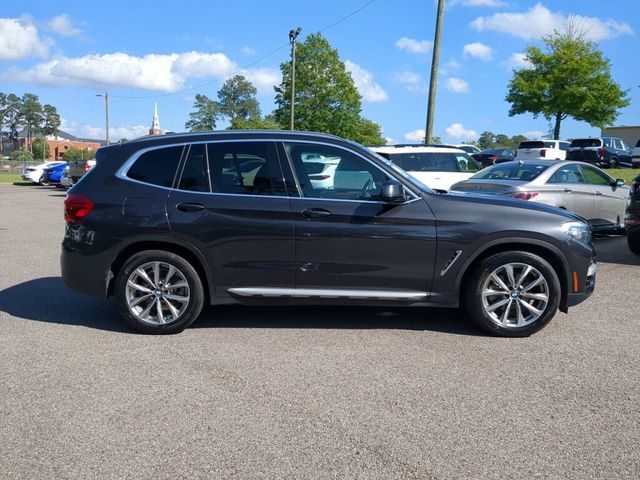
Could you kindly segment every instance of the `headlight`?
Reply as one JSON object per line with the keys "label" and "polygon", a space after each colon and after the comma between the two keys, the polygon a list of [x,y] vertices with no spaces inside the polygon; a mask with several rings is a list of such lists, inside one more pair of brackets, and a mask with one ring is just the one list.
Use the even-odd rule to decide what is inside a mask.
{"label": "headlight", "polygon": [[592,238],[590,225],[580,222],[568,222],[563,224],[562,228],[562,232],[571,237],[577,240],[581,241],[585,243],[590,243]]}

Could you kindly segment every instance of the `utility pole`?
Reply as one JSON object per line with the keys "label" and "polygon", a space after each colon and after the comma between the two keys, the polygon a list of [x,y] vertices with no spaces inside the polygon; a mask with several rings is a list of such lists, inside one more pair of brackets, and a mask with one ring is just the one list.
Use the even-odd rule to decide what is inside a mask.
{"label": "utility pole", "polygon": [[110,144],[109,133],[109,97],[108,92],[105,92],[105,94],[96,94],[96,96],[105,98],[105,106],[106,126],[106,144],[108,145]]}
{"label": "utility pole", "polygon": [[291,46],[292,65],[291,80],[291,92],[290,129],[294,131],[294,120],[295,116],[294,112],[295,106],[295,62],[296,44],[296,40],[298,36],[302,30],[300,26],[299,28],[290,30],[289,35],[289,39]]}
{"label": "utility pole", "polygon": [[429,89],[428,104],[424,144],[428,144],[432,143],[433,126],[435,110],[435,105],[437,85],[437,80],[441,32],[445,6],[445,0],[438,0],[436,27],[433,48],[433,52],[431,70],[431,75]]}

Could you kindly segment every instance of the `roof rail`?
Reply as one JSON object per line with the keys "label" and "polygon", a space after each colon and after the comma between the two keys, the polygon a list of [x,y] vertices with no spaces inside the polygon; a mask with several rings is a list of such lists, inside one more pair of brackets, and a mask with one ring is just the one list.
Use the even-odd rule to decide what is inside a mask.
{"label": "roof rail", "polygon": [[424,147],[447,148],[453,148],[458,149],[460,148],[453,145],[441,144],[389,144],[387,145],[367,145],[367,147],[374,147],[397,148],[401,148],[412,147],[417,148]]}

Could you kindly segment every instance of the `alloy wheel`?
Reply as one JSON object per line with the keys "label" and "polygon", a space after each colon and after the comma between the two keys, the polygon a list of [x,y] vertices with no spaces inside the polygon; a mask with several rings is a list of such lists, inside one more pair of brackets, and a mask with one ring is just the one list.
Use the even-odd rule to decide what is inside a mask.
{"label": "alloy wheel", "polygon": [[492,321],[499,326],[509,328],[519,328],[532,324],[542,316],[549,301],[549,286],[547,280],[539,270],[527,263],[510,263],[497,267],[486,279],[482,288],[482,305],[485,312]]}

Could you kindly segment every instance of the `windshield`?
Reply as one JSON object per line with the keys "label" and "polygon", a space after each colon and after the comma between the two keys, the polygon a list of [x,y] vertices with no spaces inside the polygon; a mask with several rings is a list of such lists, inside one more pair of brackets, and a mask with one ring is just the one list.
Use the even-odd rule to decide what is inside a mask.
{"label": "windshield", "polygon": [[531,181],[538,177],[541,173],[547,169],[551,165],[539,164],[531,164],[514,162],[500,164],[487,168],[472,176],[471,179],[507,180],[526,181]]}

